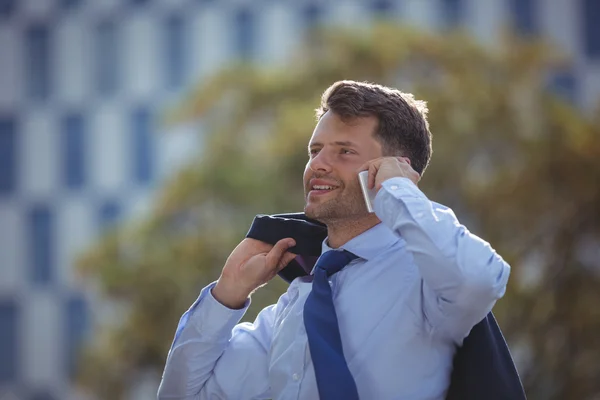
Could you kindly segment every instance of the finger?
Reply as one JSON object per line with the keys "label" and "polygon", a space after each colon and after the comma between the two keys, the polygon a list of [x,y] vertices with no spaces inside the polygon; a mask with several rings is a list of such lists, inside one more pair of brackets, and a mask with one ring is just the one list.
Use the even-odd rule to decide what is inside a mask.
{"label": "finger", "polygon": [[402,157],[396,157],[397,160],[402,163],[406,163],[410,165],[411,165],[411,162],[409,158],[408,157],[404,157],[400,156]]}
{"label": "finger", "polygon": [[369,166],[371,162],[372,161],[367,161],[359,167],[356,171],[357,173],[360,172],[367,170],[368,170]]}
{"label": "finger", "polygon": [[263,253],[262,252],[266,253],[274,246],[271,244],[257,239],[249,238],[245,238],[242,243],[246,242],[250,245],[252,249],[259,253]]}
{"label": "finger", "polygon": [[357,172],[368,170],[372,164],[378,162],[379,158],[375,159],[372,159],[362,164],[360,168],[358,168]]}
{"label": "finger", "polygon": [[379,166],[384,159],[386,157],[381,157],[373,159],[372,159],[368,161],[361,165],[361,167],[357,169],[357,173],[365,170],[369,170],[372,165],[374,165]]}
{"label": "finger", "polygon": [[368,179],[368,187],[369,189],[373,189],[375,185],[376,177],[378,169],[378,165],[376,164],[371,164],[369,168]]}
{"label": "finger", "polygon": [[289,263],[297,257],[297,255],[293,253],[289,252],[286,252],[281,259],[277,267],[277,271],[279,271],[286,267]]}
{"label": "finger", "polygon": [[417,172],[413,170],[412,169],[411,173],[413,177],[415,182],[419,182],[421,178],[421,175]]}
{"label": "finger", "polygon": [[296,244],[293,238],[286,238],[278,241],[269,252],[266,256],[266,263],[269,268],[276,268],[281,260],[285,252]]}

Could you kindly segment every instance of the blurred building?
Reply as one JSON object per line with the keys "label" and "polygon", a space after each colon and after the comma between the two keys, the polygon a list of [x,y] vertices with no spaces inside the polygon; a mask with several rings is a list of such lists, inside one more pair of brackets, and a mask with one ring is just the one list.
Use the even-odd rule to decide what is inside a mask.
{"label": "blurred building", "polygon": [[[513,24],[524,35],[543,35],[563,48],[573,59],[573,64],[553,76],[550,85],[582,108],[596,105],[600,95],[600,1],[596,0],[293,0],[0,0],[0,399],[45,400],[75,398],[69,385],[80,341],[91,333],[91,323],[98,315],[92,290],[77,281],[73,269],[74,258],[107,228],[144,212],[161,181],[192,155],[198,144],[197,126],[186,127],[167,133],[160,123],[161,112],[189,88],[237,57],[270,65],[284,63],[301,40],[303,32],[316,23],[367,26],[378,18],[404,22],[435,31],[460,25],[491,46],[508,24]],[[141,385],[131,398],[153,398],[154,385]]]}

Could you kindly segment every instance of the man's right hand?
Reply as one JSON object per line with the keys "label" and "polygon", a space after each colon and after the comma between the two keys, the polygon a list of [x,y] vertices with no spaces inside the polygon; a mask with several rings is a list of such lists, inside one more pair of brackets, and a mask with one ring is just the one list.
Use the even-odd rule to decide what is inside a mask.
{"label": "man's right hand", "polygon": [[231,309],[241,309],[252,292],[269,281],[282,269],[297,256],[297,255],[286,251],[295,245],[294,239],[290,238],[281,239],[274,246],[255,239],[246,238],[235,248],[228,258],[218,281],[212,291],[213,297],[222,304]]}

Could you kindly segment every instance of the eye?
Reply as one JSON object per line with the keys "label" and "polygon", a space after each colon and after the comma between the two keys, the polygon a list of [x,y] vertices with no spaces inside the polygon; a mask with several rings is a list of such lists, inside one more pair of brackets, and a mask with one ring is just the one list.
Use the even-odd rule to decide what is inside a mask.
{"label": "eye", "polygon": [[355,154],[354,151],[353,151],[349,149],[341,149],[341,153],[344,154]]}
{"label": "eye", "polygon": [[317,149],[313,149],[315,148],[311,149],[310,149],[308,153],[309,153],[309,156],[312,156],[318,154],[319,150]]}

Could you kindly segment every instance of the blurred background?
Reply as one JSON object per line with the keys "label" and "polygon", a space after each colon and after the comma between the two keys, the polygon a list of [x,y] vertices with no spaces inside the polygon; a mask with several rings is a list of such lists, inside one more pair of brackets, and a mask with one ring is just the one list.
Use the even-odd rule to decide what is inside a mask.
{"label": "blurred background", "polygon": [[[243,238],[255,214],[303,210],[302,172],[320,93],[338,79],[368,80],[410,91],[429,103],[434,155],[420,187],[431,199],[452,207],[461,221],[493,245],[513,266],[507,294],[494,309],[507,338],[530,399],[600,399],[600,0],[0,0],[0,400],[153,399],[178,319],[205,285],[216,279],[229,252]],[[286,286],[278,277],[255,294],[246,321],[285,291]]]}

